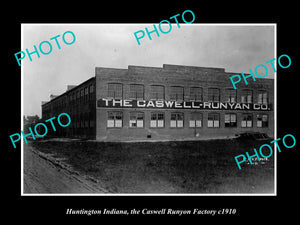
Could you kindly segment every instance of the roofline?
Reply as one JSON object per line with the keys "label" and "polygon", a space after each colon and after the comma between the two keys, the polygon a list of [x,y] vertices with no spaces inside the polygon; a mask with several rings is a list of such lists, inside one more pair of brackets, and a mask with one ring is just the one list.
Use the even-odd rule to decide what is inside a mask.
{"label": "roofline", "polygon": [[90,82],[91,80],[95,79],[95,76],[92,77],[87,80],[83,82],[78,85],[75,85],[77,86],[73,88],[64,92],[53,99],[49,101],[44,104],[41,105],[44,106],[48,104],[49,103],[51,103],[65,95],[72,91],[77,91],[75,90],[79,88],[86,83]]}

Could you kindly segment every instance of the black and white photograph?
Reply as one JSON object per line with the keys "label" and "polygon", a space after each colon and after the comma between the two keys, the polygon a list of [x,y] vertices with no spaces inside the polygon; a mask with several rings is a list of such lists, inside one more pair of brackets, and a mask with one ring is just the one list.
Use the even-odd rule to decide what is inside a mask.
{"label": "black and white photograph", "polygon": [[[277,28],[275,23],[216,23],[204,24],[192,23],[193,13],[186,11],[185,18],[180,16],[177,23],[173,20],[165,20],[161,23],[117,24],[108,23],[100,24],[75,24],[21,23],[21,50],[16,56],[16,66],[21,65],[21,110],[22,132],[11,137],[12,146],[21,145],[21,192],[23,196],[54,196],[58,195],[85,196],[178,196],[276,196],[277,153],[274,141],[277,137],[276,112],[277,108],[276,67],[287,68],[292,61],[287,54],[276,54]],[[292,137],[286,136],[283,145],[292,146]]]}
{"label": "black and white photograph", "polygon": [[234,220],[262,224],[279,220],[292,221],[297,218],[299,207],[294,202],[298,194],[297,175],[299,158],[297,148],[298,88],[298,60],[295,4],[288,2],[252,2],[198,2],[193,6],[181,3],[127,2],[52,2],[19,2],[5,8],[2,33],[3,78],[2,99],[3,121],[7,131],[6,139],[7,147],[3,148],[1,181],[4,197],[2,213],[6,221],[21,223],[85,224],[146,222],[188,223],[230,223]]}

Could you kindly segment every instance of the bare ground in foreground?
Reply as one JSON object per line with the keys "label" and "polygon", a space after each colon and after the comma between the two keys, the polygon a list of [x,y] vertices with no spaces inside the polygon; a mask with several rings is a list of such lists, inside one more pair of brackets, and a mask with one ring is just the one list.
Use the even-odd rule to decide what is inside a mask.
{"label": "bare ground in foreground", "polygon": [[23,188],[25,194],[34,193],[44,194],[51,193],[61,193],[59,194],[68,193],[104,193],[108,191],[98,187],[96,183],[80,175],[68,167],[67,164],[61,163],[50,155],[44,154],[36,151],[29,145],[24,145],[24,177]]}
{"label": "bare ground in foreground", "polygon": [[253,148],[257,148],[268,141],[230,139],[224,140],[191,141],[181,142],[132,143],[108,143],[78,140],[58,139],[43,139],[33,141],[24,145],[24,193],[106,193],[106,191],[113,193],[273,193],[274,187],[274,168],[273,156],[267,161],[259,162],[255,165],[241,164],[243,170],[238,170],[234,157],[245,152],[253,152]]}

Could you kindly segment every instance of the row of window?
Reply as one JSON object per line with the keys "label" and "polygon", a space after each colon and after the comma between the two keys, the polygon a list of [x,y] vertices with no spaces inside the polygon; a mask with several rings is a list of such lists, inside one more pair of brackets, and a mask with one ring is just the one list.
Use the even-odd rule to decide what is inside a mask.
{"label": "row of window", "polygon": [[77,119],[79,120],[75,120],[71,123],[70,128],[94,128],[95,126],[95,120],[85,119]]}
{"label": "row of window", "polygon": [[[109,111],[108,114],[107,123],[107,127],[110,128],[116,127],[119,128],[123,126],[123,113],[120,111]],[[144,128],[144,117],[145,117],[143,112],[130,112],[129,121],[129,127],[136,128]],[[151,112],[150,125],[151,128],[165,128],[165,114],[162,112]],[[171,113],[170,124],[170,128],[180,128],[184,127],[184,113],[178,112]],[[199,127],[203,127],[203,114],[196,112],[190,114],[188,123],[191,128]],[[213,127],[217,128],[220,127],[220,113],[208,113],[207,123],[207,127]],[[237,127],[237,113],[228,113],[224,115],[225,127]],[[253,127],[253,115],[249,113],[243,113],[241,118],[240,125],[242,127]],[[256,127],[268,127],[268,114],[257,114],[256,121]]]}
{"label": "row of window", "polygon": [[83,88],[76,90],[78,91],[74,91],[68,95],[68,102],[71,104],[83,102],[84,103],[90,100],[95,100],[91,97],[95,96],[93,95],[94,91],[94,85],[92,84],[88,85],[90,86],[82,87]]}
{"label": "row of window", "polygon": [[[184,87],[178,86],[171,86],[169,100],[182,101],[189,96],[189,100],[194,101],[203,101],[203,88],[199,87],[190,87],[189,90],[185,94]],[[129,99],[145,99],[145,92],[144,85],[140,84],[129,84]],[[123,99],[123,84],[117,83],[109,83],[107,97],[115,99]],[[151,100],[165,100],[165,87],[161,85],[151,85],[149,95]],[[253,91],[248,89],[244,89],[239,91],[240,98],[241,103],[253,103]],[[216,102],[220,102],[220,88],[208,88],[208,97],[207,101]],[[224,90],[225,97],[225,101],[233,103],[237,102],[237,90],[230,88]],[[268,104],[268,92],[264,90],[258,90],[257,103],[259,104]]]}
{"label": "row of window", "polygon": [[53,100],[52,104],[44,105],[42,108],[42,112],[44,116],[48,115],[53,111],[63,111],[67,104],[84,103],[94,100],[94,94],[95,88],[93,84],[89,85],[81,88],[80,89],[71,91],[66,97],[66,95]]}

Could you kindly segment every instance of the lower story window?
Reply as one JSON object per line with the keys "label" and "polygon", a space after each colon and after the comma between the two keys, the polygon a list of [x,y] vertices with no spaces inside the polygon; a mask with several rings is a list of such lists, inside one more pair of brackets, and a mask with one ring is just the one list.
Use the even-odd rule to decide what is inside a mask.
{"label": "lower story window", "polygon": [[130,112],[130,117],[129,126],[131,127],[135,127],[140,128],[144,127],[144,113],[140,112]]}
{"label": "lower story window", "polygon": [[170,127],[175,127],[179,128],[183,127],[183,113],[171,113],[171,116]]}
{"label": "lower story window", "polygon": [[225,114],[225,127],[236,127],[237,125],[236,114]]}
{"label": "lower story window", "polygon": [[152,112],[151,114],[150,127],[154,128],[156,127],[160,128],[164,127],[164,113],[160,113]]}
{"label": "lower story window", "polygon": [[95,123],[95,121],[94,120],[90,120],[89,123],[89,127],[92,128],[94,127]]}
{"label": "lower story window", "polygon": [[189,123],[189,127],[202,127],[202,113],[191,113]]}
{"label": "lower story window", "polygon": [[123,116],[122,112],[108,112],[107,127],[122,127],[122,122]]}
{"label": "lower story window", "polygon": [[257,127],[268,127],[268,115],[264,114],[258,114],[257,117]]}
{"label": "lower story window", "polygon": [[220,118],[219,114],[213,113],[209,113],[208,116],[208,121],[207,126],[210,127],[219,127],[220,125]]}
{"label": "lower story window", "polygon": [[241,127],[252,127],[252,119],[253,121],[252,117],[252,114],[243,114],[242,116]]}

